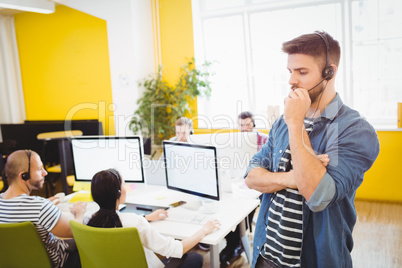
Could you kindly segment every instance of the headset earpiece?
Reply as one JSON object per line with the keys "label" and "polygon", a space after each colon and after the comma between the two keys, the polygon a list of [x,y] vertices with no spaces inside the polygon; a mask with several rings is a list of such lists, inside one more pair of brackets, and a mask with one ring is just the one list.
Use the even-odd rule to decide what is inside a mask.
{"label": "headset earpiece", "polygon": [[326,80],[331,80],[333,77],[335,73],[335,70],[333,66],[329,66],[327,67],[323,70],[323,74],[322,75],[325,81]]}
{"label": "headset earpiece", "polygon": [[117,198],[118,200],[121,196],[121,190],[118,190]]}
{"label": "headset earpiece", "polygon": [[26,172],[22,174],[22,178],[25,182],[26,181],[30,179],[30,174],[27,172]]}
{"label": "headset earpiece", "polygon": [[24,181],[26,181],[30,179],[30,165],[31,151],[29,150],[25,150],[26,153],[28,158],[28,171],[23,173],[21,176]]}

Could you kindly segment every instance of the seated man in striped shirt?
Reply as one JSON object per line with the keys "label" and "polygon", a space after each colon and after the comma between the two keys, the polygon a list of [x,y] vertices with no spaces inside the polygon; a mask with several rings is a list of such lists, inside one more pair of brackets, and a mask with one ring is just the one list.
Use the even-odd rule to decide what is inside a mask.
{"label": "seated man in striped shirt", "polygon": [[[282,49],[288,56],[287,67],[290,73],[290,91],[284,102],[284,113],[272,126],[267,143],[252,159],[246,173],[246,185],[263,193],[263,197],[254,235],[252,267],[352,267],[351,251],[353,247],[352,231],[356,221],[356,212],[354,202],[356,191],[363,181],[364,174],[373,164],[379,153],[379,141],[375,130],[360,114],[343,103],[335,88],[335,80],[340,60],[340,44],[325,32],[316,32],[300,36],[283,44]],[[324,161],[319,156],[326,156],[329,161]]]}
{"label": "seated man in striped shirt", "polygon": [[[18,150],[9,155],[5,167],[5,174],[8,180],[9,187],[5,192],[0,195],[0,223],[13,223],[30,221],[34,223],[51,259],[53,267],[80,267],[80,263],[77,249],[76,249],[69,223],[70,217],[63,215],[61,211],[48,199],[37,196],[30,196],[31,191],[41,189],[44,183],[44,178],[47,174],[45,169],[39,156],[36,152],[28,150]],[[85,204],[81,203],[77,203],[70,209],[76,220],[82,223],[85,210]],[[68,238],[63,240],[57,237]]]}

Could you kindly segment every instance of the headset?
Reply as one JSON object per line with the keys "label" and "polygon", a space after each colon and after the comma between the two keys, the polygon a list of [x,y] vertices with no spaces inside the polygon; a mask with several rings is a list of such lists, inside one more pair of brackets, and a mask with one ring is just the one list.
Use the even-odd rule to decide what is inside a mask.
{"label": "headset", "polygon": [[329,43],[325,35],[322,34],[316,31],[316,32],[313,33],[317,35],[324,41],[326,48],[326,61],[324,69],[322,71],[322,77],[323,79],[316,85],[312,88],[307,91],[309,91],[313,90],[315,88],[319,85],[325,80],[327,80],[328,81],[332,79],[335,73],[335,71],[334,67],[329,65],[329,59],[330,55],[329,50]]}
{"label": "headset", "polygon": [[25,150],[26,153],[28,158],[28,171],[23,173],[22,175],[22,179],[25,181],[29,180],[30,178],[30,167],[31,151],[29,150]]}
{"label": "headset", "polygon": [[[121,181],[121,179],[119,175],[115,169],[108,169],[108,171],[114,175],[117,179],[120,184],[119,185],[119,189],[121,186],[120,187]],[[121,196],[121,191],[120,189],[118,191],[117,198],[118,200]]]}

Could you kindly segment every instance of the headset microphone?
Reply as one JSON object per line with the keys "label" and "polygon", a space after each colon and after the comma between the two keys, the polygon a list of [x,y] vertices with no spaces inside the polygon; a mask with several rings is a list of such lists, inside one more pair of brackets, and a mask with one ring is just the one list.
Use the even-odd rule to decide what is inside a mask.
{"label": "headset microphone", "polygon": [[327,79],[322,79],[320,82],[310,89],[307,91],[309,92],[318,86],[324,81]]}

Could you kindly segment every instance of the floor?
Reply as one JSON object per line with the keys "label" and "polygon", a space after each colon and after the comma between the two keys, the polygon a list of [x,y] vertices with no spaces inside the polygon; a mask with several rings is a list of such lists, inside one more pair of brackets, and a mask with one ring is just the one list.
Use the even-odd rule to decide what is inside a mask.
{"label": "floor", "polygon": [[[353,233],[355,246],[352,252],[352,256],[354,267],[360,268],[368,268],[372,267],[379,268],[393,268],[402,267],[402,203],[392,203],[357,200],[355,202],[358,218]],[[229,268],[240,268],[251,267],[247,261],[244,252],[239,259],[232,262]],[[209,251],[203,251],[196,247],[192,250],[204,255],[204,268],[210,267],[209,260]],[[33,194],[38,195],[45,196],[45,190],[33,192]],[[57,181],[55,192],[56,193],[61,191],[61,185]],[[248,233],[249,239],[252,243],[253,233]],[[220,248],[225,247],[225,241],[221,241]],[[255,215],[257,218],[258,211]]]}
{"label": "floor", "polygon": [[402,267],[402,203],[389,203],[362,201],[355,201],[358,218],[353,234],[355,243],[352,255],[354,266],[358,268],[362,267],[391,268]]}
{"label": "floor", "polygon": [[[353,232],[354,242],[354,247],[352,253],[353,266],[356,268],[396,268],[402,267],[402,203],[391,203],[356,200],[355,202],[358,218]],[[244,252],[240,258],[234,261],[231,265],[225,267],[234,268],[245,268],[250,266],[246,259]],[[196,248],[194,251],[198,252],[204,256],[204,263],[203,268],[209,268],[209,253]],[[249,234],[250,241],[252,241],[253,233]]]}

